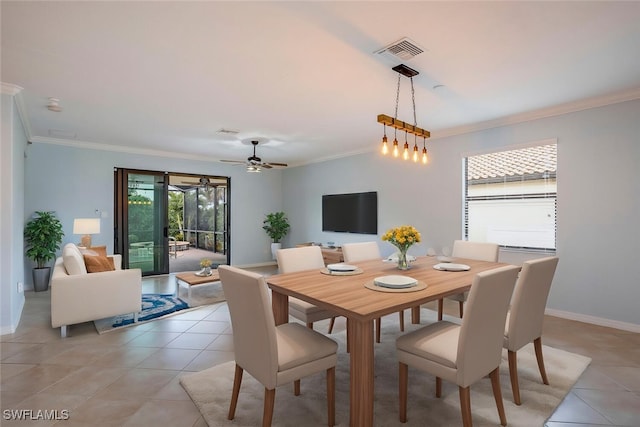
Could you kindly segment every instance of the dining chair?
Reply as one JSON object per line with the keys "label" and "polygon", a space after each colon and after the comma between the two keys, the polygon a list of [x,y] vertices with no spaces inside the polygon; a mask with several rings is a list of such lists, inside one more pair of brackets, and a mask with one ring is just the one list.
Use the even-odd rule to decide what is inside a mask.
{"label": "dining chair", "polygon": [[294,382],[294,395],[300,395],[300,379],[326,370],[328,425],[335,425],[335,368],[337,360],[337,342],[321,334],[296,323],[286,323],[276,327],[267,286],[262,275],[222,264],[218,269],[222,286],[228,305],[232,324],[235,361],[235,371],[232,394],[228,416],[229,420],[234,420],[243,374],[245,370],[265,387],[262,426],[271,426],[275,401],[275,391],[277,386]]}
{"label": "dining chair", "polygon": [[[345,263],[354,263],[382,258],[377,242],[374,241],[370,242],[346,243],[342,245],[343,258]],[[376,318],[376,342],[380,344],[381,338],[381,318]],[[398,312],[400,325],[400,330],[404,332],[404,309],[403,311]]]}
{"label": "dining chair", "polygon": [[[279,249],[276,254],[279,271],[281,273],[291,273],[300,271],[316,269],[319,270],[325,267],[321,249],[319,246],[305,246],[285,249]],[[290,315],[304,322],[308,328],[313,329],[313,323],[321,320],[328,319],[332,320],[330,324],[328,332],[332,332],[335,317],[338,316],[334,312],[320,308],[310,303],[294,297],[289,297],[289,311]]]}
{"label": "dining chair", "polygon": [[529,343],[533,342],[539,370],[544,384],[549,384],[544,365],[541,340],[544,314],[547,300],[551,285],[559,259],[555,257],[547,257],[524,262],[512,297],[511,304],[506,320],[503,345],[508,351],[509,370],[514,401],[515,405],[520,405],[521,401],[519,389],[517,367],[517,351]]}
{"label": "dining chair", "polygon": [[519,270],[518,266],[506,266],[478,273],[474,278],[469,295],[467,311],[460,325],[446,321],[437,322],[399,337],[396,342],[399,365],[399,418],[402,423],[407,422],[408,366],[413,367],[436,376],[436,397],[441,397],[442,378],[458,385],[463,423],[464,427],[472,426],[470,395],[470,386],[487,375],[491,378],[493,392],[502,426],[506,425],[506,421],[500,385],[499,368],[501,361],[503,334],[507,311]]}
{"label": "dining chair", "polygon": [[[499,245],[494,243],[475,242],[459,240],[455,240],[452,251],[452,258],[463,258],[484,261],[497,262],[499,255]],[[458,301],[459,305],[459,312],[460,318],[462,318],[464,309],[463,307],[468,295],[468,291],[466,292],[445,297],[452,300]],[[438,299],[438,320],[442,320],[444,301],[443,299]]]}

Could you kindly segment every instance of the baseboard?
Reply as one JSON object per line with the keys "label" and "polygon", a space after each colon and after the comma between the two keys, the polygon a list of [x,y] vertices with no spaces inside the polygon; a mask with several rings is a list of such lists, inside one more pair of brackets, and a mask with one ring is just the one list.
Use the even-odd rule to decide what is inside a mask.
{"label": "baseboard", "polygon": [[544,314],[556,317],[583,322],[600,326],[608,327],[631,332],[640,333],[640,325],[631,323],[623,322],[582,314],[547,308]]}
{"label": "baseboard", "polygon": [[7,325],[9,326],[4,326],[0,328],[0,335],[14,334],[17,328],[17,325]]}

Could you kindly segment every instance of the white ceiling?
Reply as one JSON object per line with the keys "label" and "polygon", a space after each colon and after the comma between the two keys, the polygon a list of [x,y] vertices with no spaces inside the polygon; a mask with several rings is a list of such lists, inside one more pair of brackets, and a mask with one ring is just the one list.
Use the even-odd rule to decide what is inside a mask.
{"label": "white ceiling", "polygon": [[[95,146],[110,145],[126,151],[146,150],[207,159],[244,159],[251,154],[251,138],[268,142],[257,150],[264,161],[300,164],[378,148],[383,127],[375,122],[378,114],[394,115],[397,75],[390,67],[403,62],[421,73],[414,78],[417,124],[438,136],[557,110],[561,105],[586,106],[599,102],[640,97],[640,2],[205,2],[13,2],[1,1],[1,82],[21,86],[20,105],[26,115],[28,137],[35,142],[51,142]],[[426,51],[409,61],[393,60],[373,52],[406,36]],[[409,79],[402,78],[398,118],[413,123]],[[48,97],[59,98],[63,111],[57,114],[46,109]],[[220,129],[240,131],[236,136],[218,133]]]}

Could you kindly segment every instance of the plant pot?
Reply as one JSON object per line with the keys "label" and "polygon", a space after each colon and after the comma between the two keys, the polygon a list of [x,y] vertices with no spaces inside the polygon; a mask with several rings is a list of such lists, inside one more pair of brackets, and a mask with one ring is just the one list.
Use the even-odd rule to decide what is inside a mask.
{"label": "plant pot", "polygon": [[281,249],[282,245],[281,243],[272,243],[271,246],[272,259],[276,260],[277,259],[277,255],[276,255],[278,250]]}
{"label": "plant pot", "polygon": [[50,267],[44,267],[42,268],[34,268],[32,271],[33,283],[34,287],[34,291],[39,292],[48,290],[50,277],[51,269]]}

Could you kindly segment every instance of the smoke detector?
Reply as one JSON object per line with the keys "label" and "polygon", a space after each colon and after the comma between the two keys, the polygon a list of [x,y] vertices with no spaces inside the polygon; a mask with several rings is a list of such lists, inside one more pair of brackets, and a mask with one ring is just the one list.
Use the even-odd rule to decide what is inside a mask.
{"label": "smoke detector", "polygon": [[421,48],[414,42],[408,38],[405,37],[382,48],[375,52],[374,53],[387,56],[390,56],[396,59],[398,58],[404,61],[409,60],[421,53],[425,51],[425,49]]}
{"label": "smoke detector", "polygon": [[47,109],[54,112],[60,112],[64,109],[59,105],[59,99],[51,97],[48,100]]}

